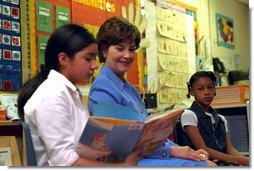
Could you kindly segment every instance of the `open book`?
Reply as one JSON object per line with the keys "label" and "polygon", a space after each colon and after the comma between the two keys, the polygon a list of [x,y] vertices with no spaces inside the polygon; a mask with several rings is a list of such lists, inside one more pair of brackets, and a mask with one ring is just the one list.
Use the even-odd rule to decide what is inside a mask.
{"label": "open book", "polygon": [[[94,159],[107,160],[109,156],[113,156],[114,160],[119,160],[123,159],[136,148],[142,148],[142,154],[145,155],[151,154],[164,144],[168,137],[172,132],[175,125],[178,119],[183,111],[183,109],[175,109],[167,111],[162,112],[157,114],[153,114],[147,117],[145,121],[136,121],[134,118],[141,114],[132,111],[128,108],[120,105],[111,106],[110,110],[106,104],[97,107],[98,111],[94,111],[100,116],[90,116],[88,121],[82,134],[79,142],[78,151],[80,155],[85,157]],[[114,114],[108,113],[109,117],[105,117],[107,112],[114,112]],[[132,120],[126,120],[128,114]],[[105,109],[102,112],[99,108],[101,107]],[[118,114],[116,118],[112,116]]]}

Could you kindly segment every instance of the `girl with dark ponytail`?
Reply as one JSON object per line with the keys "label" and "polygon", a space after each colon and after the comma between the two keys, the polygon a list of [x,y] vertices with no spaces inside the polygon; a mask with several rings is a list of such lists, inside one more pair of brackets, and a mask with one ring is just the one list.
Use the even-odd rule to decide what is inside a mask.
{"label": "girl with dark ponytail", "polygon": [[44,65],[41,65],[40,67],[41,71],[36,76],[29,80],[25,83],[22,89],[19,93],[18,100],[18,113],[21,120],[24,121],[24,110],[23,108],[26,103],[30,97],[31,97],[34,92],[45,79],[46,81],[47,76],[49,72],[49,69],[47,72]]}
{"label": "girl with dark ponytail", "polygon": [[36,90],[41,84],[42,82],[46,80],[50,70],[54,70],[60,72],[61,68],[59,61],[59,57],[60,53],[64,53],[70,60],[73,59],[75,54],[84,48],[88,46],[93,43],[97,43],[95,39],[92,34],[82,27],[74,24],[69,24],[55,30],[50,37],[47,43],[44,58],[45,64],[40,66],[40,72],[34,77],[26,82],[23,87],[19,94],[18,101],[18,112],[22,120],[24,120],[24,111],[23,107]]}
{"label": "girl with dark ponytail", "polygon": [[[126,160],[118,163],[112,163],[100,162],[99,157],[109,155],[111,151],[104,151],[88,148],[84,148],[79,142],[80,137],[89,117],[89,113],[86,106],[84,105],[82,96],[77,86],[77,83],[88,84],[98,66],[96,62],[96,57],[98,53],[97,42],[93,35],[89,31],[83,27],[75,24],[66,24],[56,29],[50,37],[47,43],[44,60],[46,64],[41,66],[40,71],[37,75],[25,83],[19,95],[18,102],[18,110],[21,118],[26,122],[29,127],[35,152],[36,160],[38,166],[110,166],[114,165],[121,166],[135,165],[139,157],[138,152],[134,152],[129,155]],[[97,159],[89,156],[87,150],[96,155]]]}

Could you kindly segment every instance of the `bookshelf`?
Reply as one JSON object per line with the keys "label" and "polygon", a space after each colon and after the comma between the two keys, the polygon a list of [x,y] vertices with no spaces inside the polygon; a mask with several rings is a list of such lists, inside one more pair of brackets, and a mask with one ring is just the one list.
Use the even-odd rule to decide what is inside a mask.
{"label": "bookshelf", "polygon": [[245,103],[241,104],[225,105],[217,106],[213,106],[214,108],[218,113],[223,115],[227,119],[228,123],[229,132],[231,137],[232,142],[235,148],[245,155],[249,155],[250,148],[249,143],[249,103]]}
{"label": "bookshelf", "polygon": [[11,148],[12,160],[12,166],[21,166],[23,165],[21,161],[23,161],[23,130],[21,125],[18,121],[2,120],[0,122],[0,147],[9,147]]}

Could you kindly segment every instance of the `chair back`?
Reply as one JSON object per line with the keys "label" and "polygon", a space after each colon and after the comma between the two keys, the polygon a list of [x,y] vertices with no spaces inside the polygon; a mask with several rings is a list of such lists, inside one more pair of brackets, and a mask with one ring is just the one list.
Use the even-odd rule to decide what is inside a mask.
{"label": "chair back", "polygon": [[35,153],[32,140],[29,127],[28,126],[25,122],[21,121],[21,125],[22,125],[24,131],[26,151],[25,151],[27,159],[27,166],[37,166],[37,162],[36,160]]}
{"label": "chair back", "polygon": [[181,122],[182,121],[178,120],[173,130],[173,142],[181,146],[185,146],[185,144],[183,138],[183,131],[182,129]]}

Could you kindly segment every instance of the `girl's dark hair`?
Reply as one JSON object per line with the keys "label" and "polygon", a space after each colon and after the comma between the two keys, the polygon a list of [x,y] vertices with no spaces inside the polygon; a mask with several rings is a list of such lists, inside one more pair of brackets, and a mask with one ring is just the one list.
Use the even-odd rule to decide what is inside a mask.
{"label": "girl's dark hair", "polygon": [[18,112],[22,120],[24,120],[24,111],[23,107],[42,82],[46,79],[51,69],[59,71],[59,66],[58,57],[59,53],[65,53],[69,58],[73,59],[76,53],[80,51],[88,46],[92,43],[96,43],[97,42],[94,36],[85,28],[76,24],[71,23],[58,27],[51,35],[47,43],[44,57],[45,65],[40,65],[40,71],[37,75],[26,82],[19,93],[18,102]]}
{"label": "girl's dark hair", "polygon": [[140,32],[136,26],[128,21],[127,19],[120,17],[115,16],[108,19],[102,24],[99,30],[97,35],[98,47],[98,53],[99,61],[102,63],[106,62],[102,51],[106,49],[111,45],[116,45],[127,41],[134,42],[135,44],[135,48],[138,49],[139,47],[141,37]]}
{"label": "girl's dark hair", "polygon": [[215,87],[217,84],[217,79],[212,71],[199,71],[195,73],[194,73],[191,77],[189,81],[188,80],[187,85],[188,91],[187,98],[190,98],[190,89],[192,86],[199,78],[204,77],[206,78],[210,78],[212,82],[214,85]]}

